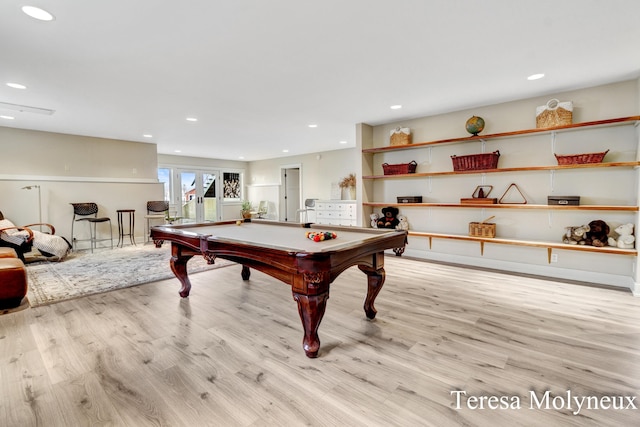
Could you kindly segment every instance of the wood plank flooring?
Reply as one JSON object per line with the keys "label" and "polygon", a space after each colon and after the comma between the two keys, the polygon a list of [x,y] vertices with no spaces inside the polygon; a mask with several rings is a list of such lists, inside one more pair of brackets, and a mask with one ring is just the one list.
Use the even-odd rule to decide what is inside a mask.
{"label": "wood plank flooring", "polygon": [[[458,267],[386,256],[386,283],[377,300],[378,317],[373,322],[366,319],[362,308],[367,279],[356,267],[346,271],[334,282],[320,331],[321,347],[319,359],[307,359],[301,347],[302,327],[289,287],[254,270],[250,281],[242,282],[238,265],[192,275],[192,296],[181,300],[176,278],[37,308],[29,308],[0,316],[0,426],[461,426],[639,426],[640,410],[628,406],[640,407],[640,298],[634,298],[629,292]],[[567,390],[575,397],[591,396],[594,402],[608,396],[625,398],[625,409],[583,408],[575,415],[577,404],[567,397]],[[502,396],[521,405],[491,409],[487,396]],[[544,395],[548,390],[549,407],[544,406]],[[460,391],[460,407],[456,401],[455,391]],[[484,395],[484,409],[477,406]],[[533,398],[543,401],[540,409]]]}

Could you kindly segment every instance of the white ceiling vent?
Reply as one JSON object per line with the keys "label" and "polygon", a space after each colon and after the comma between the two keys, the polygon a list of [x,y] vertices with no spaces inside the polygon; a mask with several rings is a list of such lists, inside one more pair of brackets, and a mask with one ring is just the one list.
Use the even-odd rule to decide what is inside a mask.
{"label": "white ceiling vent", "polygon": [[0,102],[0,110],[7,110],[23,112],[41,114],[48,115],[52,115],[55,111],[55,110],[43,108],[22,105]]}

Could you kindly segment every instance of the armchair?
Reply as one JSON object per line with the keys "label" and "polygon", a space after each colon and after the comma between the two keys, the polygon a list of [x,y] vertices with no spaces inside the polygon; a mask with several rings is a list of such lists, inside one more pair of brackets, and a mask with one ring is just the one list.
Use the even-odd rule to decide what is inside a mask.
{"label": "armchair", "polygon": [[252,211],[251,213],[252,215],[256,215],[261,219],[265,217],[268,213],[268,202],[266,201],[260,201],[259,203],[258,210],[256,211]]}
{"label": "armchair", "polygon": [[[46,259],[53,260],[62,260],[68,253],[71,247],[68,241],[62,236],[55,235],[55,227],[47,223],[40,223],[17,226],[3,216],[2,212],[0,212],[0,246],[9,247],[13,248],[16,252],[19,258],[24,262],[32,261],[34,257],[29,257],[29,260],[25,260],[25,254],[29,254],[37,257],[40,254]],[[46,227],[49,231],[43,232],[29,228],[36,226]],[[34,246],[39,254],[32,254]]]}

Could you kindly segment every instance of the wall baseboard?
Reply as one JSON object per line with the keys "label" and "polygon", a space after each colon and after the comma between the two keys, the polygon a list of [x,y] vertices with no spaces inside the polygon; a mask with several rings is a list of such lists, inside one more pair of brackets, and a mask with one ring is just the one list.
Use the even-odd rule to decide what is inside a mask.
{"label": "wall baseboard", "polygon": [[[616,275],[604,273],[560,268],[547,268],[542,266],[489,259],[439,253],[429,253],[419,250],[412,250],[407,248],[402,256],[423,260],[456,265],[462,267],[496,270],[501,272],[525,275],[531,275],[585,285],[598,285],[620,289],[628,289],[636,296],[640,296],[640,286],[629,276]],[[387,254],[395,256],[390,250]]]}

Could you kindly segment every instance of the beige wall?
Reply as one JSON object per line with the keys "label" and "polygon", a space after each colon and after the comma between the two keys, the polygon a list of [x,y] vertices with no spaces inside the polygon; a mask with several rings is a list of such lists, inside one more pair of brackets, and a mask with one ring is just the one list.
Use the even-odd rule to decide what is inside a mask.
{"label": "beige wall", "polygon": [[0,127],[0,143],[4,160],[0,172],[0,179],[19,176],[57,177],[74,180],[89,178],[102,178],[137,181],[146,180],[157,180],[156,144],[150,144],[37,131]]}
{"label": "beige wall", "polygon": [[141,240],[144,228],[143,216],[146,212],[146,201],[163,199],[162,185],[157,182],[157,158],[155,145],[142,143],[0,127],[0,145],[3,154],[0,172],[0,209],[8,219],[19,225],[38,222],[38,189],[24,190],[25,186],[39,185],[42,210],[42,221],[55,225],[57,233],[71,240],[72,202],[96,202],[99,206],[99,215],[112,218],[112,228],[117,241],[117,209],[136,209],[136,233]]}
{"label": "beige wall", "polygon": [[[546,205],[548,195],[580,195],[582,204],[619,205],[638,205],[638,170],[631,168],[600,168],[590,170],[552,171],[526,171],[483,174],[478,173],[403,179],[388,179],[365,182],[362,193],[364,202],[395,203],[397,196],[423,196],[423,201],[433,203],[459,203],[460,198],[470,197],[477,185],[494,185],[493,197],[500,198],[511,183],[516,183],[529,204]],[[640,115],[638,80],[624,82],[500,104],[374,126],[360,125],[359,148],[389,146],[389,132],[397,127],[408,127],[412,129],[414,143],[469,136],[465,129],[466,120],[474,115],[483,117],[487,125],[481,135],[535,128],[535,108],[553,98],[574,102],[574,123]],[[407,163],[414,159],[418,164],[417,172],[452,171],[451,156],[500,151],[499,168],[520,167],[557,164],[553,153],[566,154],[596,152],[611,149],[605,161],[635,161],[638,157],[638,128],[632,125],[533,135],[510,138],[442,144],[424,148],[360,156],[366,174],[383,175],[382,163]],[[407,254],[423,258],[536,274],[636,288],[637,257],[607,255],[558,250],[558,263],[548,264],[545,249],[506,245],[486,245],[482,256],[476,243],[435,239],[431,248],[427,238],[410,237]],[[638,226],[637,212],[595,211],[561,211],[501,209],[421,208],[400,207],[401,214],[407,215],[412,230],[446,234],[467,235],[469,222],[480,221],[492,215],[497,226],[497,237],[509,239],[559,242],[566,226],[586,224],[595,219],[604,219],[613,227],[630,221]],[[363,212],[367,216],[373,210],[367,207]]]}
{"label": "beige wall", "polygon": [[217,169],[221,170],[230,169],[240,169],[244,170],[248,167],[248,162],[217,159],[203,158],[162,154],[158,154],[157,159],[159,165],[177,167],[189,167],[196,168],[198,167],[208,169]]}
{"label": "beige wall", "polygon": [[638,84],[637,80],[632,80],[613,84],[554,94],[553,96],[544,96],[512,102],[486,106],[438,115],[390,123],[374,127],[373,146],[377,147],[388,145],[389,132],[397,127],[411,127],[413,136],[413,142],[429,141],[457,137],[469,136],[465,129],[466,120],[474,115],[482,117],[487,125],[481,134],[490,134],[525,129],[535,128],[535,111],[537,106],[546,104],[549,99],[556,98],[562,101],[572,101],[574,105],[573,123],[636,115],[640,109],[639,105]]}
{"label": "beige wall", "polygon": [[[247,186],[247,192],[253,201],[266,200],[273,206],[278,207],[278,199],[280,192],[280,176],[281,168],[288,167],[301,167],[301,187],[300,208],[306,198],[327,199],[332,198],[332,187],[336,187],[340,180],[351,173],[356,174],[358,181],[360,177],[360,167],[356,161],[358,154],[354,148],[310,154],[250,162]],[[279,213],[273,213],[275,219]]]}
{"label": "beige wall", "polygon": [[[136,234],[141,235],[146,201],[163,198],[163,190],[157,179],[157,164],[220,169],[244,169],[246,193],[257,200],[278,198],[281,167],[300,166],[302,174],[301,201],[307,198],[327,199],[332,197],[332,187],[350,172],[358,176],[357,201],[394,201],[396,196],[419,194],[428,199],[465,197],[480,183],[495,183],[498,193],[514,180],[535,203],[544,203],[550,180],[547,175],[538,173],[472,175],[468,178],[454,177],[441,183],[436,180],[386,180],[382,185],[361,179],[362,174],[381,173],[381,163],[402,163],[417,159],[420,172],[450,167],[450,155],[480,152],[479,142],[439,147],[432,150],[415,150],[388,153],[374,158],[362,155],[361,148],[387,145],[390,130],[398,126],[412,127],[415,142],[465,136],[464,124],[471,115],[482,116],[486,122],[485,134],[535,128],[535,107],[544,104],[551,96],[540,97],[374,126],[363,124],[355,126],[360,140],[355,148],[251,162],[239,162],[176,156],[156,155],[156,145],[0,127],[0,145],[3,155],[0,173],[0,210],[17,223],[37,222],[37,190],[22,190],[27,185],[40,184],[43,220],[54,224],[62,235],[70,238],[71,202],[94,201],[100,205],[101,213],[113,218],[115,230],[116,209],[136,208]],[[462,242],[450,242],[435,252],[427,247],[425,239],[411,238],[407,252],[422,257],[522,272],[633,287],[634,273],[638,269],[637,258],[563,252],[560,263],[548,266],[545,255],[535,249],[495,245],[481,257],[476,247]],[[555,98],[574,101],[574,123],[640,114],[640,88],[637,80],[555,94]],[[558,240],[564,226],[586,222],[603,213],[576,212],[572,215],[505,210],[499,222],[499,233],[517,238],[527,238],[532,229],[542,230],[545,239]],[[580,192],[595,201],[610,189],[606,203],[621,204],[626,200],[638,201],[638,171],[625,172],[605,171],[607,179],[593,179],[596,174],[575,173],[563,180],[555,191],[575,190],[575,179],[592,189]],[[638,159],[637,133],[630,146],[625,146],[631,138],[627,127],[610,131],[565,133],[559,136],[556,148],[578,152],[595,151],[610,144],[618,144],[607,161]],[[480,220],[481,212],[463,209],[453,211],[423,210],[406,211],[413,228],[463,234],[467,222]],[[533,164],[552,159],[554,146],[533,135],[520,142],[487,141],[486,150],[500,149],[504,154],[500,161],[502,165],[522,166],[517,159]],[[632,221],[638,226],[637,214],[624,213],[605,215],[612,223]],[[363,210],[359,202],[359,219],[363,225],[367,225],[369,209]],[[231,216],[236,216],[236,207],[229,207]],[[566,135],[578,135],[579,139],[572,139]],[[611,179],[620,183],[612,186]]]}

